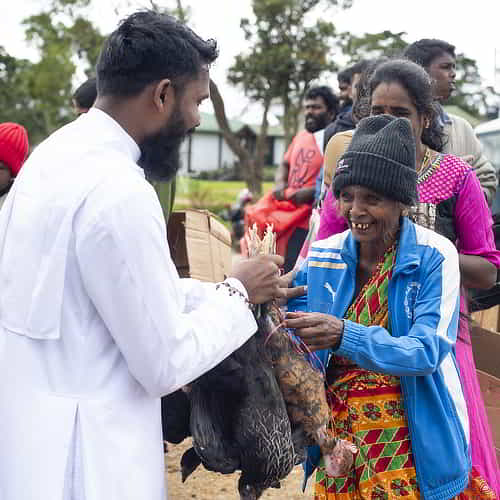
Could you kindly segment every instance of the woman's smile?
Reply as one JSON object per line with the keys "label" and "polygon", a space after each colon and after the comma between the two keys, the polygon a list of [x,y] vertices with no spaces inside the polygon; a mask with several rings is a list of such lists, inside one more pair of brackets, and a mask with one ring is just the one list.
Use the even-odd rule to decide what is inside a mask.
{"label": "woman's smile", "polygon": [[372,224],[364,223],[356,223],[351,221],[352,228],[357,230],[364,231],[368,230],[371,225]]}
{"label": "woman's smile", "polygon": [[355,222],[351,220],[349,222],[351,230],[355,239],[362,241],[364,241],[368,238],[369,239],[377,238],[376,234],[377,232],[376,226],[376,222],[372,221],[373,222],[358,222],[360,221]]}

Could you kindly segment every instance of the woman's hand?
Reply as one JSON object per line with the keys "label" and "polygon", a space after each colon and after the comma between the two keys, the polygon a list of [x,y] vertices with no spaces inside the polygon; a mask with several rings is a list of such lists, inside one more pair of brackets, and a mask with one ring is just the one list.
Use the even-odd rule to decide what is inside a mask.
{"label": "woman's hand", "polygon": [[287,312],[284,327],[295,329],[295,334],[300,337],[311,351],[332,348],[337,348],[342,338],[343,330],[343,321],[331,315],[327,314],[313,312],[309,313],[303,312]]}

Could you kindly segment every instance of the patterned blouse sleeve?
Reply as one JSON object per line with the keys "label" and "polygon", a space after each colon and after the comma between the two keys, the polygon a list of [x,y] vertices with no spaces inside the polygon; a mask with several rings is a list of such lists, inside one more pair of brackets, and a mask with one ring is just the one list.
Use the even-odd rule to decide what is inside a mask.
{"label": "patterned blouse sleeve", "polygon": [[493,223],[489,207],[488,206],[480,184],[474,171],[470,169],[466,173],[461,187],[458,194],[455,214],[456,226],[459,241],[458,246],[459,253],[480,256],[486,259],[500,269],[500,253],[496,248],[492,227]]}

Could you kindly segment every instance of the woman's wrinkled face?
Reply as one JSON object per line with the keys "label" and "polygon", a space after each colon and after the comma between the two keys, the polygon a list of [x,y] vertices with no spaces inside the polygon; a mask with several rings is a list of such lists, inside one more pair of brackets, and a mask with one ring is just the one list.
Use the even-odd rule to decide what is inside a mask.
{"label": "woman's wrinkled face", "polygon": [[392,241],[398,230],[401,213],[401,206],[399,202],[387,198],[368,188],[362,186],[352,185],[346,187],[340,192],[338,202],[339,208],[341,213],[347,220],[353,236],[358,242],[370,242],[383,241],[388,242]]}
{"label": "woman's wrinkled face", "polygon": [[401,117],[406,118],[410,121],[416,142],[420,143],[424,127],[425,117],[420,115],[411,97],[405,88],[400,84],[396,82],[387,83],[383,82],[378,85],[373,91],[371,97],[371,115],[387,114],[396,117]]}

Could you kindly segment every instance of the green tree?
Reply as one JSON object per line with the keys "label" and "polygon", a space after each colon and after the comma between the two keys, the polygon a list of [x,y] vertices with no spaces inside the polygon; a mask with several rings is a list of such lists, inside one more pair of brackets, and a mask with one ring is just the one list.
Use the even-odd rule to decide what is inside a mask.
{"label": "green tree", "polygon": [[90,76],[93,71],[103,39],[99,31],[86,19],[85,10],[90,4],[90,0],[53,0],[44,11],[30,16],[23,21],[27,42],[38,49],[39,60],[35,62],[15,58],[0,47],[0,120],[19,121],[27,128],[31,144],[35,145],[56,129],[73,118],[71,105],[72,83],[77,64],[82,65]]}
{"label": "green tree", "polygon": [[340,33],[337,42],[344,55],[348,56],[352,63],[356,62],[362,59],[374,59],[384,56],[391,57],[400,56],[408,44],[403,38],[407,34],[404,32],[392,33],[391,31],[387,30],[379,33],[367,33],[361,36],[357,36],[347,32]]}
{"label": "green tree", "polygon": [[[463,54],[457,53],[457,61],[456,91],[446,104],[458,106],[479,119],[485,114],[492,100],[498,100],[498,96],[491,88],[487,88],[482,85],[482,80],[475,60],[467,57]],[[362,59],[374,59],[382,56],[393,57],[401,55],[408,44],[405,39],[407,33],[403,32],[394,33],[387,30],[379,33],[369,33],[359,36],[344,32],[340,34],[337,42],[342,51],[350,60],[350,64]]]}
{"label": "green tree", "polygon": [[468,57],[460,52],[457,57],[456,91],[448,101],[447,104],[458,106],[474,116],[478,118],[484,118],[492,102],[498,103],[500,95],[491,87],[487,87],[483,86],[481,77],[475,60]]}
{"label": "green tree", "polygon": [[222,98],[215,85],[212,81],[211,90],[212,100],[219,125],[228,144],[239,159],[241,171],[250,190],[260,194],[262,189],[262,168],[266,151],[268,123],[268,115],[271,105],[280,104],[283,108],[283,122],[287,144],[298,130],[298,118],[304,96],[310,84],[324,72],[335,70],[336,66],[330,56],[330,48],[336,35],[333,23],[318,18],[317,8],[337,5],[348,8],[352,2],[348,0],[253,0],[252,5],[255,20],[242,19],[241,27],[250,46],[247,52],[238,55],[228,73],[228,78],[231,83],[242,88],[250,100],[261,104],[263,111],[261,126],[254,150],[244,147],[230,129],[225,115]]}
{"label": "green tree", "polygon": [[0,46],[0,122],[11,121],[17,122],[23,124],[27,129],[31,137],[34,132],[42,127],[43,118],[33,105],[33,100],[30,94],[29,83],[27,76],[31,74],[33,69],[33,64],[29,60],[16,58],[7,53],[5,49]]}

